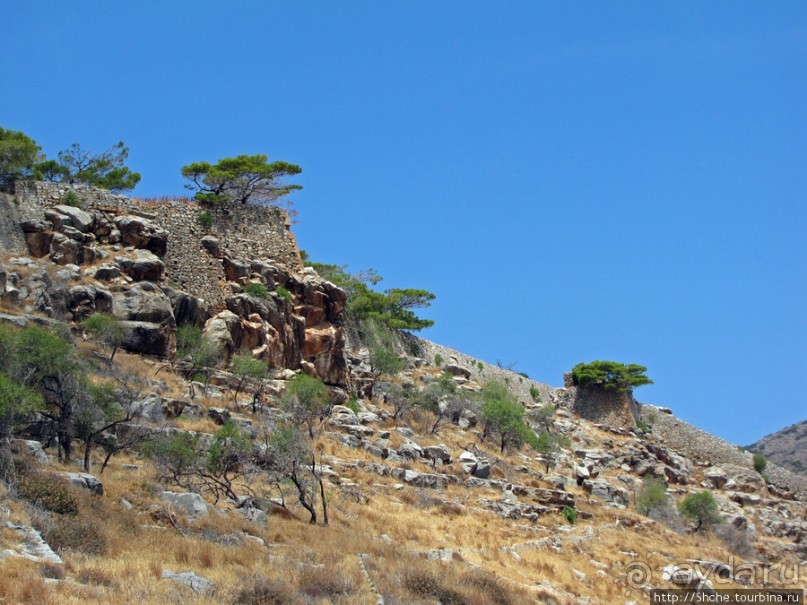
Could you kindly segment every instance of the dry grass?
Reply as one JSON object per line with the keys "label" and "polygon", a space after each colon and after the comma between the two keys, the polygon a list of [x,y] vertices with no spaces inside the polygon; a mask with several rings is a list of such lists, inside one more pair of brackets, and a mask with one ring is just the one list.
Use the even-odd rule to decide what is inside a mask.
{"label": "dry grass", "polygon": [[[18,603],[375,603],[375,599],[358,566],[358,555],[366,553],[365,567],[387,603],[443,602],[476,604],[537,603],[566,603],[565,591],[606,603],[645,599],[643,592],[625,585],[630,564],[640,560],[655,569],[671,562],[699,558],[727,560],[728,552],[716,541],[706,537],[677,534],[634,513],[590,503],[581,490],[574,488],[578,511],[593,514],[570,527],[559,514],[548,514],[536,521],[505,519],[480,506],[479,498],[495,500],[502,496],[500,490],[452,484],[441,490],[392,487],[401,481],[356,469],[335,468],[349,488],[328,487],[331,526],[317,528],[294,518],[271,515],[264,526],[255,525],[220,501],[219,511],[196,521],[168,515],[156,492],[171,487],[156,485],[150,462],[132,453],[120,453],[102,476],[106,492],[103,498],[79,493],[79,507],[92,517],[107,539],[106,555],[66,550],[64,572],[68,581],[46,585],[41,567],[18,559],[4,560],[0,577],[0,598]],[[496,476],[533,487],[547,486],[531,459],[514,453],[500,456],[494,445],[478,444],[496,463]],[[164,382],[163,397],[183,397],[188,384],[176,375],[138,357],[119,352],[116,361],[121,369]],[[424,432],[434,420],[423,412],[406,419],[417,431],[420,445],[445,443],[455,458],[476,435],[448,425],[435,435]],[[163,570],[195,572],[215,583],[216,593],[205,597],[161,578]],[[315,445],[318,453],[350,461],[387,463],[360,449],[352,449],[326,436]],[[465,478],[457,463],[435,468],[421,460],[406,463],[406,467],[424,473],[438,472]],[[181,428],[210,433],[219,429],[210,419],[179,420]],[[448,553],[446,564],[411,554],[439,549]],[[31,522],[26,507],[15,502],[8,517]],[[13,547],[19,536],[0,527],[0,545]],[[196,399],[204,407],[228,407],[227,392],[223,399]],[[304,520],[308,517],[287,493],[290,510]],[[271,490],[272,486],[258,481],[249,486],[258,493]],[[402,444],[405,438],[393,431],[390,438],[393,448]],[[558,590],[555,594],[537,587],[545,580]],[[131,512],[119,504],[122,497],[135,505]],[[548,539],[559,538],[560,551],[555,553]],[[614,435],[590,431],[595,441]],[[526,464],[536,471],[526,474],[515,470]],[[608,566],[607,573],[592,561]],[[377,539],[385,533],[391,543]]]}

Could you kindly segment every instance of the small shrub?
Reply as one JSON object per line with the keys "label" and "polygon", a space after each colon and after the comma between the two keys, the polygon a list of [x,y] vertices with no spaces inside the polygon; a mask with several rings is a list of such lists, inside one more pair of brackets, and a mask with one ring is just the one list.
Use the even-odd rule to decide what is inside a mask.
{"label": "small shrub", "polygon": [[477,363],[477,368],[480,372],[481,371],[484,369],[484,365],[483,362],[479,361]]}
{"label": "small shrub", "polygon": [[258,283],[249,283],[244,285],[242,289],[245,294],[258,298],[267,298],[269,292],[265,285]]}
{"label": "small shrub", "polygon": [[474,591],[484,596],[484,602],[494,605],[510,605],[519,602],[510,592],[506,587],[501,584],[495,576],[491,573],[480,570],[465,574],[462,579],[463,584],[467,586]]}
{"label": "small shrub", "polygon": [[263,576],[258,575],[253,577],[244,588],[241,589],[236,596],[235,601],[236,605],[286,605],[297,602],[292,587],[278,579],[269,579]]}
{"label": "small shrub", "polygon": [[44,578],[55,579],[59,580],[64,579],[65,575],[64,568],[60,565],[50,563],[46,563],[40,567],[40,573]]}
{"label": "small shrub", "polygon": [[424,599],[431,598],[437,599],[441,605],[459,605],[468,602],[461,594],[445,586],[437,574],[427,570],[414,569],[406,573],[404,580],[404,586],[412,594]]}
{"label": "small shrub", "polygon": [[290,292],[286,288],[282,286],[277,286],[276,291],[279,297],[289,303],[293,303],[293,298]]}
{"label": "small shrub", "polygon": [[749,540],[747,532],[744,528],[738,528],[731,524],[727,523],[719,525],[715,530],[715,533],[727,549],[733,554],[748,560],[757,555],[757,551]]}
{"label": "small shrub", "polygon": [[370,359],[374,374],[378,376],[383,375],[395,376],[405,367],[405,361],[398,356],[393,349],[382,346],[375,346],[370,349]]}
{"label": "small shrub", "polygon": [[115,583],[111,576],[104,570],[97,568],[83,568],[78,574],[76,579],[83,584],[90,584],[100,586],[110,587],[115,585]]}
{"label": "small shrub", "polygon": [[348,408],[355,413],[359,413],[360,410],[358,402],[354,396],[345,401],[343,405]]}
{"label": "small shrub", "polygon": [[637,430],[643,434],[649,434],[651,431],[651,427],[647,424],[641,421],[637,421],[636,426]]}
{"label": "small shrub", "polygon": [[97,519],[90,515],[65,516],[60,515],[53,518],[51,523],[38,527],[47,543],[58,552],[65,551],[79,552],[90,555],[101,555],[106,553],[108,546],[107,538]]}
{"label": "small shrub", "polygon": [[561,513],[569,524],[573,525],[576,521],[578,517],[578,514],[574,507],[564,506]]}
{"label": "small shrub", "polygon": [[299,591],[305,595],[317,599],[324,599],[330,597],[337,597],[351,594],[355,592],[357,587],[354,581],[343,573],[336,569],[321,567],[315,567],[302,572],[299,578],[298,585]]}
{"label": "small shrub", "polygon": [[213,223],[213,215],[208,211],[204,211],[197,215],[197,222],[206,228],[210,228]]}
{"label": "small shrub", "polygon": [[753,464],[754,468],[758,473],[763,474],[767,466],[768,462],[765,456],[761,452],[757,452],[753,454]]}
{"label": "small shrub", "polygon": [[650,478],[644,481],[642,490],[637,497],[636,503],[638,512],[643,515],[650,516],[652,513],[665,507],[669,501],[669,497],[666,491],[666,485],[663,480]]}
{"label": "small shrub", "polygon": [[437,366],[442,367],[444,363],[444,359],[440,354],[436,354],[434,357],[434,364]]}
{"label": "small shrub", "polygon": [[535,403],[539,403],[541,402],[541,398],[540,391],[537,386],[532,385],[534,386],[530,386],[529,391],[531,397]]}
{"label": "small shrub", "polygon": [[450,516],[460,516],[465,514],[465,508],[461,505],[457,503],[451,502],[444,502],[439,505],[440,511],[444,514]]}
{"label": "small shrub", "polygon": [[82,198],[71,189],[61,196],[60,201],[61,204],[70,206],[78,208],[84,208],[84,203]]}
{"label": "small shrub", "polygon": [[78,511],[78,501],[64,481],[56,477],[47,475],[43,473],[31,473],[23,478],[18,485],[18,496],[45,510],[64,515],[76,515]]}

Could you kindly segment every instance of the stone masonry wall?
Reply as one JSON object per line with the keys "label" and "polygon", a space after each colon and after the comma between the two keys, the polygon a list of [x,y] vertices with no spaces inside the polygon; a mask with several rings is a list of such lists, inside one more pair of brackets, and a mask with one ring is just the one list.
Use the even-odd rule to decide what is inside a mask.
{"label": "stone masonry wall", "polygon": [[0,193],[0,254],[27,254],[28,248],[24,237],[19,225],[21,216],[14,197],[8,194]]}
{"label": "stone masonry wall", "polygon": [[[647,419],[649,414],[652,414],[652,432],[669,448],[677,451],[691,460],[704,464],[730,464],[753,468],[752,454],[730,443],[697,428],[669,414],[663,413],[660,408],[642,403],[642,416]],[[775,485],[783,485],[802,497],[807,496],[807,480],[769,462],[767,473],[771,482]]]}
{"label": "stone masonry wall", "polygon": [[163,260],[166,266],[166,282],[172,286],[205,299],[214,311],[224,309],[224,299],[227,294],[225,274],[220,260],[211,256],[201,245],[202,237],[213,236],[219,239],[219,257],[225,256],[243,261],[262,260],[293,273],[302,267],[296,240],[290,230],[290,222],[286,211],[276,207],[251,205],[237,205],[207,209],[213,216],[213,224],[209,229],[199,224],[198,215],[206,209],[196,203],[181,200],[162,202],[144,202],[88,186],[46,182],[18,183],[16,191],[17,205],[21,219],[41,219],[46,208],[58,204],[68,190],[73,190],[82,200],[85,207],[106,210],[116,214],[130,213],[147,218],[169,232],[168,249]]}

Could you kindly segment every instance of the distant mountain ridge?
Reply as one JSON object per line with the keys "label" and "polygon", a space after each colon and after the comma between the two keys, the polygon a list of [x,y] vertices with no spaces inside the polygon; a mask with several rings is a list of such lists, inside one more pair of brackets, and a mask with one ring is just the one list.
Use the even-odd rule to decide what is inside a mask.
{"label": "distant mountain ridge", "polygon": [[762,453],[771,461],[800,475],[807,476],[807,419],[764,437],[747,448],[752,451]]}

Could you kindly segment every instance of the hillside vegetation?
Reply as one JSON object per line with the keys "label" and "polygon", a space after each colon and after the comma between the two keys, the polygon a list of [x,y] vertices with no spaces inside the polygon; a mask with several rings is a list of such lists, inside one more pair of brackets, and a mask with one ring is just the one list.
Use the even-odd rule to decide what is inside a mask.
{"label": "hillside vegetation", "polygon": [[[6,205],[14,234],[0,233],[6,255],[0,258],[0,505],[0,600],[24,603],[557,603],[637,603],[650,587],[799,587],[799,562],[805,558],[805,483],[773,464],[756,471],[752,456],[682,423],[667,410],[636,402],[632,389],[648,382],[643,366],[602,361],[581,365],[560,389],[413,336],[430,323],[415,313],[435,296],[419,289],[377,291],[375,272],[352,276],[337,265],[304,265],[281,213],[240,203],[210,209],[211,223],[196,219],[202,207],[187,201],[144,204],[90,187],[56,182],[17,184]],[[274,248],[242,244],[258,225],[272,235]],[[63,204],[69,191],[78,205]]]}

